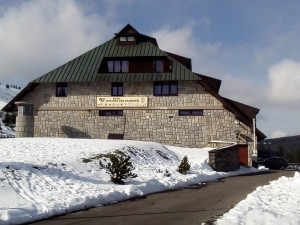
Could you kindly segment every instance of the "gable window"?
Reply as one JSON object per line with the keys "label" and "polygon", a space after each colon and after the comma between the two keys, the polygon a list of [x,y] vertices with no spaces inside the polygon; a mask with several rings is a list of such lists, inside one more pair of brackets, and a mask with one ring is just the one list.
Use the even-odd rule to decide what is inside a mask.
{"label": "gable window", "polygon": [[123,116],[123,110],[99,110],[99,116]]}
{"label": "gable window", "polygon": [[155,72],[164,72],[164,65],[163,60],[156,60],[155,63]]}
{"label": "gable window", "polygon": [[127,39],[127,41],[134,41],[136,39],[132,36],[128,36]]}
{"label": "gable window", "polygon": [[179,110],[179,116],[203,116],[203,110],[199,109],[195,110],[191,109],[193,110]]}
{"label": "gable window", "polygon": [[123,36],[119,37],[119,40],[122,42],[126,42],[127,41],[131,42],[135,40],[134,36],[130,36],[126,37],[127,36]]}
{"label": "gable window", "polygon": [[111,95],[114,96],[123,96],[123,83],[119,82],[114,82],[113,84],[112,82]]}
{"label": "gable window", "polygon": [[56,97],[66,97],[67,95],[68,87],[68,83],[57,83],[56,88]]}
{"label": "gable window", "polygon": [[124,72],[128,72],[129,70],[129,62],[125,60],[121,61],[120,60],[116,60],[114,61],[108,61],[107,64],[108,68],[108,72],[112,73],[113,72],[117,73]]}
{"label": "gable window", "polygon": [[153,92],[154,96],[174,96],[178,95],[178,82],[176,81],[156,81],[155,83],[154,81],[154,85]]}

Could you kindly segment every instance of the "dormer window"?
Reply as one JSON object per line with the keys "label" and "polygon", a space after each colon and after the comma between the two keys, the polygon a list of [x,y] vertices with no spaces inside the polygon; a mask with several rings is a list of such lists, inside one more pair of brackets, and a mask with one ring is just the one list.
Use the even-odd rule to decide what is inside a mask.
{"label": "dormer window", "polygon": [[164,72],[164,61],[162,60],[156,60],[155,63],[155,72],[159,72],[157,73],[161,72]]}
{"label": "dormer window", "polygon": [[135,41],[135,38],[132,36],[123,36],[119,37],[119,40],[122,42],[127,42],[125,41],[131,42]]}
{"label": "dormer window", "polygon": [[124,72],[122,73],[126,72],[129,72],[129,62],[127,60],[119,61],[121,60],[117,60],[113,61],[107,61],[108,72],[112,73],[112,72],[117,73]]}

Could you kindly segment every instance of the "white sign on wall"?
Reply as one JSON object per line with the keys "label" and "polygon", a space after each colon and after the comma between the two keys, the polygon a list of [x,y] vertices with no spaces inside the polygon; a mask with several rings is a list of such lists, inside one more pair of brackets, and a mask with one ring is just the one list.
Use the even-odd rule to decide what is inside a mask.
{"label": "white sign on wall", "polygon": [[102,108],[121,108],[140,107],[148,107],[148,97],[97,97],[97,107]]}

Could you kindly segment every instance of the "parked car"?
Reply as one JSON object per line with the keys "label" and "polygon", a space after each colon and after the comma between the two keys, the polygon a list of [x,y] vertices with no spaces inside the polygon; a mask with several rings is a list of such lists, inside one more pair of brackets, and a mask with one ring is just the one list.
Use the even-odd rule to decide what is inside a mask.
{"label": "parked car", "polygon": [[292,170],[297,170],[297,164],[293,163],[288,163],[288,167],[285,169]]}
{"label": "parked car", "polygon": [[258,161],[258,164],[262,165],[270,169],[283,169],[283,170],[287,168],[289,165],[285,158],[273,156],[271,157],[269,157],[269,158]]}

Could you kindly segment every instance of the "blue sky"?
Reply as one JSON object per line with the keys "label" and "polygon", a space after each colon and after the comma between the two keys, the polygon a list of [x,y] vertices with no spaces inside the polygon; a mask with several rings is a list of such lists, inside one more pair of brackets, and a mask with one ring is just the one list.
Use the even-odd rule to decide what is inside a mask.
{"label": "blue sky", "polygon": [[300,134],[299,122],[300,108],[300,47],[299,43],[300,31],[300,1],[258,0],[247,1],[243,0],[138,0],[19,0],[12,1],[6,0],[0,0],[0,82],[17,84],[23,87],[32,80],[57,67],[90,49],[110,39],[128,23],[135,27],[139,32],[156,38],[161,49],[192,58],[193,71],[199,73],[214,77],[223,80],[220,93],[225,97],[251,105],[261,109],[258,118],[258,127],[269,137],[275,137]]}

